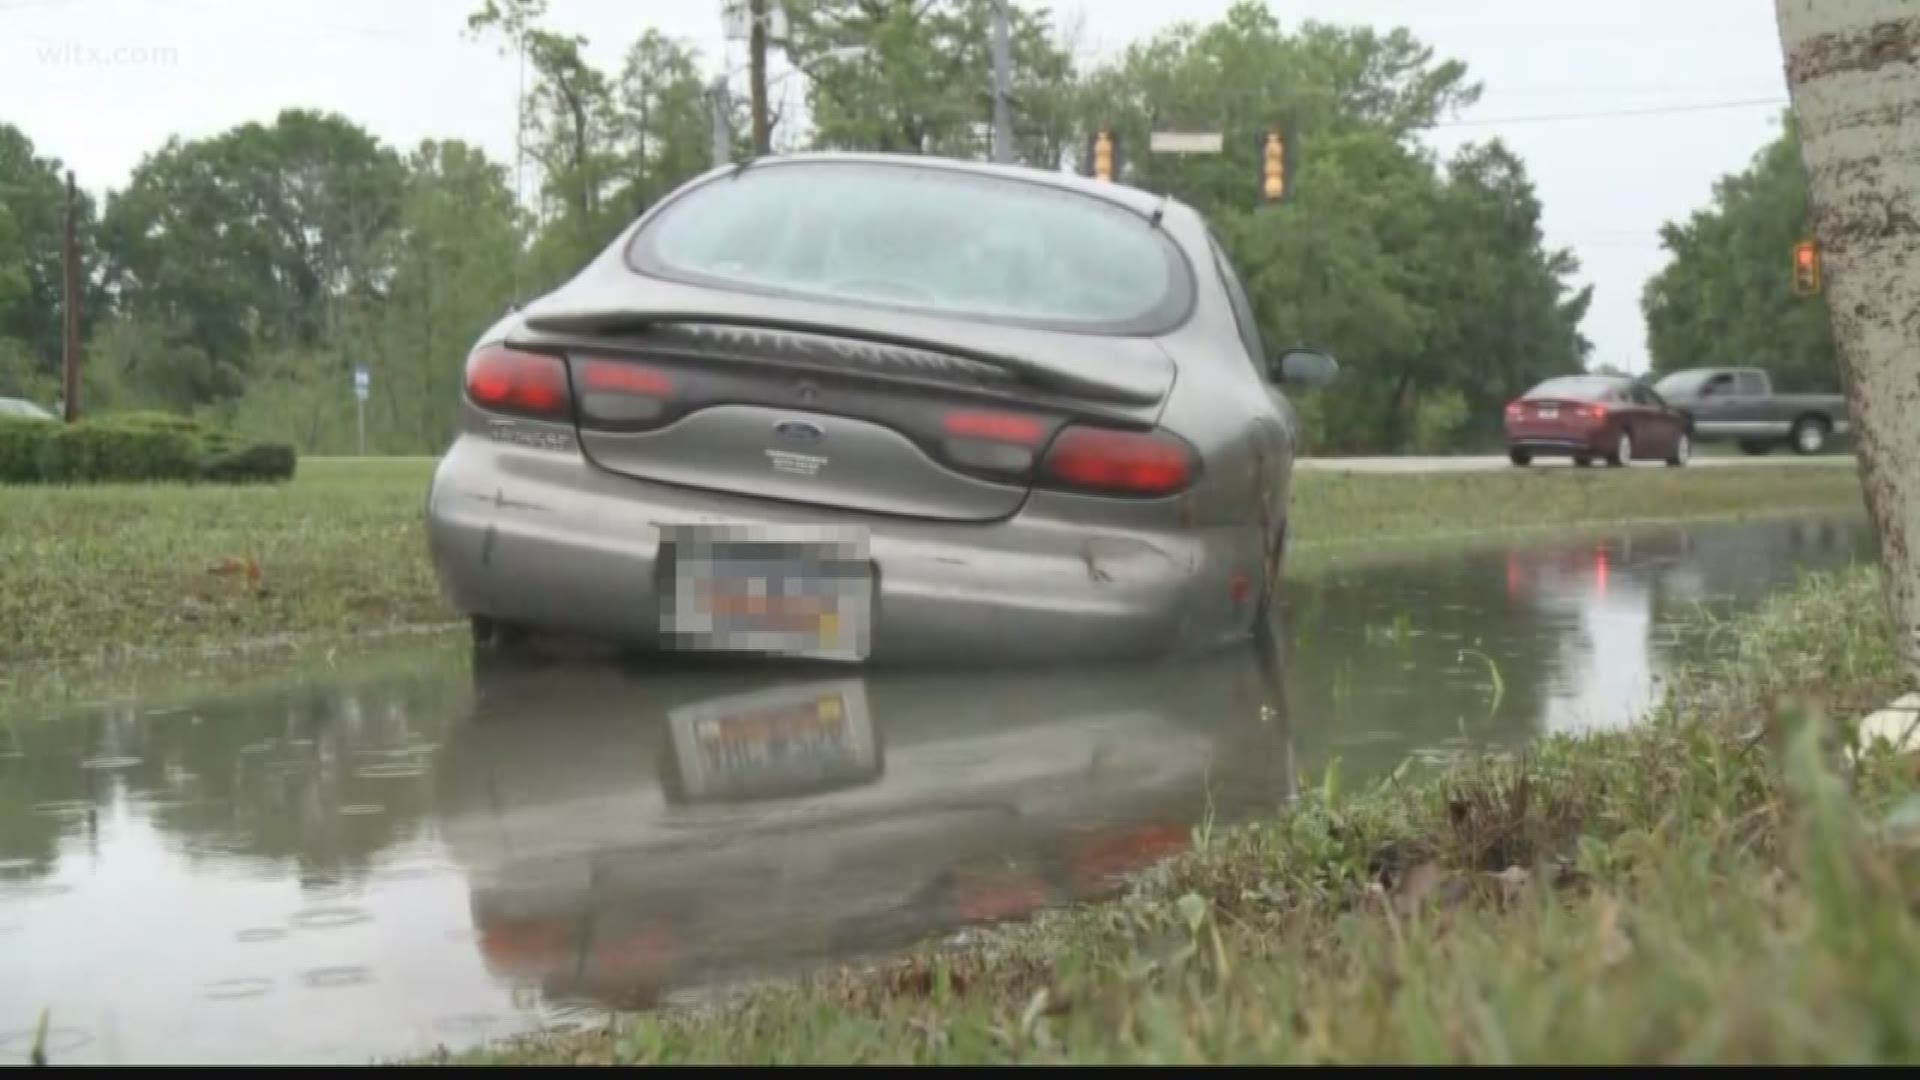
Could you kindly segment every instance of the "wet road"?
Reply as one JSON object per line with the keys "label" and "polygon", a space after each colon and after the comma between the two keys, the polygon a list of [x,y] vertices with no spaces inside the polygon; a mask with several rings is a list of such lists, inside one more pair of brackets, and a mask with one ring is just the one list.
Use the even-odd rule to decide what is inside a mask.
{"label": "wet road", "polygon": [[474,669],[465,651],[445,644],[297,689],[214,696],[178,711],[101,710],[0,739],[0,1023],[0,1060],[22,1061],[41,1008],[51,1009],[48,1045],[54,1062],[352,1061],[455,1045],[885,949],[1111,888],[1119,876],[1181,849],[1208,808],[1224,822],[1274,811],[1336,756],[1348,778],[1558,731],[1631,722],[1673,665],[1701,646],[1674,631],[1697,604],[1737,611],[1805,570],[1835,567],[1869,552],[1864,522],[1801,521],[1642,532],[1529,547],[1494,546],[1330,575],[1293,587],[1279,658],[1247,650],[1176,668],[850,678],[844,669],[757,675],[579,664]]}
{"label": "wet road", "polygon": [[[1505,455],[1447,455],[1443,456],[1395,456],[1328,458],[1301,458],[1295,467],[1307,471],[1377,474],[1411,474],[1465,472],[1516,471],[1513,465]],[[1708,452],[1693,456],[1688,467],[1720,468],[1771,465],[1787,465],[1803,467],[1856,467],[1856,458],[1850,454],[1827,454],[1805,457],[1783,452],[1761,457],[1742,454]],[[1536,460],[1529,468],[1577,468],[1571,459],[1547,459]],[[1665,468],[1664,464],[1656,462],[1636,462],[1631,467],[1637,469]]]}

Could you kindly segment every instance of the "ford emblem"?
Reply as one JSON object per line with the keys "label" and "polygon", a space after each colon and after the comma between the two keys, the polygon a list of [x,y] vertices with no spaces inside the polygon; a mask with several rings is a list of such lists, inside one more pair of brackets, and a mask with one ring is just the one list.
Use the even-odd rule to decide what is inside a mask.
{"label": "ford emblem", "polygon": [[777,437],[785,441],[797,443],[817,443],[824,438],[825,432],[821,427],[813,423],[801,420],[786,420],[775,425],[774,432]]}

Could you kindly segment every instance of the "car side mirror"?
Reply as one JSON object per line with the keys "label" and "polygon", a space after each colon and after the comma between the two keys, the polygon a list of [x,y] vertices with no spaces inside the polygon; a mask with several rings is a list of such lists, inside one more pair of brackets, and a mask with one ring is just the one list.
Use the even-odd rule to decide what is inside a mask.
{"label": "car side mirror", "polygon": [[1339,366],[1333,356],[1307,349],[1286,349],[1269,362],[1269,375],[1273,381],[1290,386],[1315,387],[1330,384],[1338,376]]}

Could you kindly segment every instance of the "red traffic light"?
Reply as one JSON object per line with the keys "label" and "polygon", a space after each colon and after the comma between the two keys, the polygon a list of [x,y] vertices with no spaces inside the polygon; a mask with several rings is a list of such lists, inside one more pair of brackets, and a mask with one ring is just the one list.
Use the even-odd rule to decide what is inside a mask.
{"label": "red traffic light", "polygon": [[1794,244],[1792,282],[1794,294],[1801,296],[1810,296],[1819,292],[1821,287],[1821,270],[1818,251],[1814,241],[1804,240]]}

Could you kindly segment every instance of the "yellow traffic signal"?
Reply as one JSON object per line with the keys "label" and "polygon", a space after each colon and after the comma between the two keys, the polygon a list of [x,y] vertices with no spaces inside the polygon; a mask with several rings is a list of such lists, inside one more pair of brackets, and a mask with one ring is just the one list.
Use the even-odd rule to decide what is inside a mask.
{"label": "yellow traffic signal", "polygon": [[1111,130],[1103,128],[1096,131],[1093,135],[1090,154],[1091,166],[1091,174],[1094,178],[1105,181],[1113,181],[1115,174],[1115,141]]}
{"label": "yellow traffic signal", "polygon": [[1813,241],[1803,240],[1793,246],[1793,292],[1800,296],[1811,296],[1819,293],[1821,286],[1821,269],[1818,251]]}
{"label": "yellow traffic signal", "polygon": [[1279,202],[1285,200],[1289,192],[1290,177],[1284,135],[1278,128],[1267,130],[1262,139],[1260,189],[1263,200],[1267,202]]}

